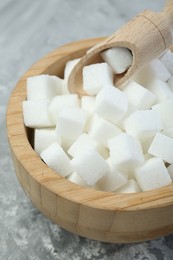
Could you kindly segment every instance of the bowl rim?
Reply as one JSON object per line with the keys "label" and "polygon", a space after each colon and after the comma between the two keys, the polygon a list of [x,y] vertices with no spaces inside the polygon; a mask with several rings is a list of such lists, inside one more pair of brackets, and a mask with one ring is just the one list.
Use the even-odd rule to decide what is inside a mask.
{"label": "bowl rim", "polygon": [[108,210],[116,210],[125,211],[144,210],[155,208],[166,207],[173,204],[173,184],[154,190],[127,194],[111,192],[101,191],[96,190],[78,185],[71,182],[67,179],[61,176],[47,166],[36,153],[33,149],[28,139],[26,128],[23,122],[22,101],[26,99],[26,80],[28,77],[42,74],[47,74],[47,72],[51,67],[63,62],[64,58],[68,56],[68,60],[72,59],[74,55],[79,55],[79,49],[83,52],[105,38],[104,36],[100,38],[91,38],[66,44],[54,50],[34,64],[21,78],[17,84],[10,97],[7,109],[6,119],[8,140],[9,140],[10,147],[14,155],[30,176],[36,181],[57,195],[77,204],[99,209]]}

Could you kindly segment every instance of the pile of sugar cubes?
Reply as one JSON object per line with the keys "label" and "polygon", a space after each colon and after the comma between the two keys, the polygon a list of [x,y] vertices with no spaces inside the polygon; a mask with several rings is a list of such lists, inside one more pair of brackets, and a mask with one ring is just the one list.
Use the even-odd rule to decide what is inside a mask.
{"label": "pile of sugar cubes", "polygon": [[56,172],[70,181],[83,186],[111,192],[131,193],[156,189],[171,184],[173,180],[173,54],[169,49],[159,58],[152,61],[135,74],[132,79],[120,88],[114,86],[114,74],[120,74],[127,70],[132,63],[132,53],[126,48],[113,48],[105,51],[101,55],[104,62],[85,66],[83,70],[83,88],[89,94],[80,98],[75,94],[70,94],[67,85],[68,78],[73,68],[80,59],[71,60],[66,63],[63,80],[56,76],[44,75],[34,76],[27,79],[27,100],[23,102],[23,113],[25,125],[30,128],[34,128],[34,149],[46,164]]}

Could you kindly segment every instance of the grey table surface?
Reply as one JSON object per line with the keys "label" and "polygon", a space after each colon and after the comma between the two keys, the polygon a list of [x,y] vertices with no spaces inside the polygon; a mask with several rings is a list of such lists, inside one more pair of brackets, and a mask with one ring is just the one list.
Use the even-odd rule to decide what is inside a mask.
{"label": "grey table surface", "polygon": [[15,85],[24,72],[35,62],[50,51],[63,44],[85,38],[109,35],[139,12],[147,8],[156,11],[160,11],[164,4],[164,0],[151,1],[147,0],[140,1],[136,0],[127,1],[123,0],[90,0],[86,1],[82,0],[0,0],[0,260],[51,259],[83,259],[119,259],[123,260],[136,259],[145,260],[149,259],[168,260],[173,259],[173,234],[151,241],[135,244],[112,244],[104,243],[80,237],[62,229],[53,223],[39,212],[25,195],[16,178],[11,158],[6,135],[5,116],[8,99]]}

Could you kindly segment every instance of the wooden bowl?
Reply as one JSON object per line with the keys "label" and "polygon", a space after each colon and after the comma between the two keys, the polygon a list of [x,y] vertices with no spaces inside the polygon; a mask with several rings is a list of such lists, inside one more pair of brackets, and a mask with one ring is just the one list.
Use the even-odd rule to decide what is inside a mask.
{"label": "wooden bowl", "polygon": [[33,130],[25,127],[23,122],[22,101],[26,99],[26,81],[27,77],[41,74],[57,75],[63,77],[64,66],[67,61],[84,55],[87,49],[95,44],[103,38],[85,40],[68,44],[61,47],[52,52],[31,67],[20,80],[12,94],[8,105],[7,116],[7,128],[12,157],[19,182],[28,196],[39,210],[50,219],[65,229],[79,235],[89,238],[107,242],[120,243],[127,243],[143,241],[153,239],[173,232],[173,184],[166,187],[151,191],[132,194],[120,194],[116,193],[99,191],[83,187],[75,184],[62,177],[49,168],[40,158],[33,149],[32,145],[33,135]]}

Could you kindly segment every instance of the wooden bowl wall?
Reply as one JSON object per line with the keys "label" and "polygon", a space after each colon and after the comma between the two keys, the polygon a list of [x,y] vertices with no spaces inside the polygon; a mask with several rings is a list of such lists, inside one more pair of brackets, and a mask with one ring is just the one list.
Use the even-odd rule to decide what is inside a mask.
{"label": "wooden bowl wall", "polygon": [[31,67],[20,80],[12,94],[8,105],[7,114],[7,132],[13,160],[18,179],[25,192],[39,210],[50,219],[65,229],[82,236],[89,238],[107,242],[120,243],[127,243],[143,241],[153,239],[173,232],[173,184],[166,187],[151,191],[132,194],[122,194],[98,191],[80,186],[70,182],[66,179],[62,177],[46,166],[46,165],[35,152],[32,147],[33,130],[25,127],[23,122],[22,101],[26,99],[26,81],[27,77],[41,74],[57,75],[63,77],[64,66],[67,61],[84,55],[87,49],[99,42],[103,38],[90,39],[72,43],[65,45],[49,54]]}

